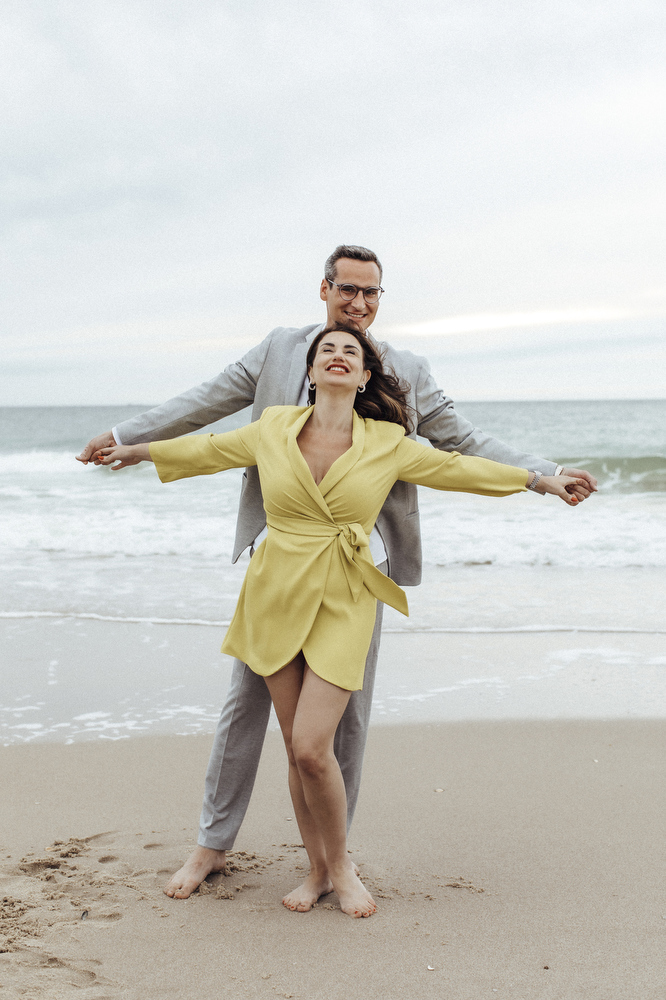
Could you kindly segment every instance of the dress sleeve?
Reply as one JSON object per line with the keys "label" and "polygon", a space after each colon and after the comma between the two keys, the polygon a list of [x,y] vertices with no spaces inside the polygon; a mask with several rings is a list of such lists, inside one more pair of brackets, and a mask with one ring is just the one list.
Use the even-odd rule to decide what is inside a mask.
{"label": "dress sleeve", "polygon": [[395,451],[398,464],[397,479],[445,491],[466,492],[492,496],[504,496],[526,490],[528,470],[498,463],[487,459],[462,455],[457,452],[444,452],[404,437]]}
{"label": "dress sleeve", "polygon": [[155,464],[158,475],[162,482],[171,482],[179,479],[212,474],[232,468],[253,466],[257,464],[256,456],[260,435],[260,421],[255,421],[239,429],[227,433],[189,436],[163,441],[152,442],[149,446],[150,455]]}

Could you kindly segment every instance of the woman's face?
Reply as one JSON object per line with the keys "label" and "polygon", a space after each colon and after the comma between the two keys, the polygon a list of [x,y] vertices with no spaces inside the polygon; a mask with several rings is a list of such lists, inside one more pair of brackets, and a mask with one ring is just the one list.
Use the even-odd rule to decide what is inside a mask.
{"label": "woman's face", "polygon": [[361,384],[365,384],[370,377],[371,371],[364,369],[363,347],[353,335],[342,331],[333,331],[324,335],[318,345],[313,364],[309,371],[310,380],[318,386],[336,387],[356,391]]}

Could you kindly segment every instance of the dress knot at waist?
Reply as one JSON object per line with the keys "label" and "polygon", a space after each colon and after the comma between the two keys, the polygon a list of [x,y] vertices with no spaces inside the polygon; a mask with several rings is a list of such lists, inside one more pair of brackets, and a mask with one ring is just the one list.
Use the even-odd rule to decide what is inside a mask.
{"label": "dress knot at waist", "polygon": [[302,536],[337,538],[338,548],[342,557],[342,563],[352,599],[356,604],[364,586],[376,598],[408,616],[408,604],[404,591],[387,576],[379,571],[372,561],[367,533],[359,522],[338,523],[331,521],[281,516],[267,514],[267,525],[278,530]]}

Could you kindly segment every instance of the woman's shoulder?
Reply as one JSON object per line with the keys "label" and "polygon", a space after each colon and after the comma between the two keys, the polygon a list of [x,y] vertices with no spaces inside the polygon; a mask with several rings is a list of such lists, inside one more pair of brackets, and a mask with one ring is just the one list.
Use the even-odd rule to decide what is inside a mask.
{"label": "woman's shoulder", "polygon": [[307,410],[310,407],[303,407],[291,405],[273,405],[265,408],[262,413],[259,419],[264,422],[285,424],[291,423]]}
{"label": "woman's shoulder", "polygon": [[370,436],[385,443],[393,444],[397,444],[402,440],[405,435],[405,430],[403,426],[396,423],[383,420],[377,420],[367,417],[364,420],[366,431],[366,437]]}

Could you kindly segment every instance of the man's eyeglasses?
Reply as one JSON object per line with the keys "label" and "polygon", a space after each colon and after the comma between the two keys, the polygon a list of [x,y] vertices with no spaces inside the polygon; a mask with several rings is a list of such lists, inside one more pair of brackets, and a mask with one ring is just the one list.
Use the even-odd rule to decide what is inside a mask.
{"label": "man's eyeglasses", "polygon": [[364,299],[367,304],[376,304],[384,291],[380,286],[373,286],[365,288],[360,288],[350,283],[346,283],[340,284],[330,280],[326,279],[330,285],[334,285],[339,289],[339,293],[342,299],[346,301],[351,301],[356,298],[359,292],[362,292]]}

